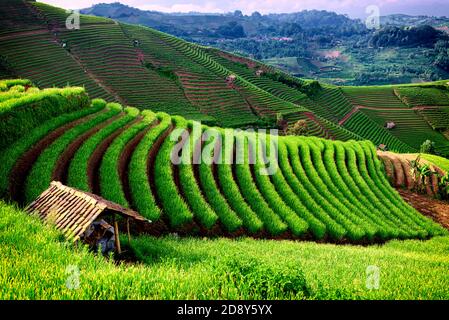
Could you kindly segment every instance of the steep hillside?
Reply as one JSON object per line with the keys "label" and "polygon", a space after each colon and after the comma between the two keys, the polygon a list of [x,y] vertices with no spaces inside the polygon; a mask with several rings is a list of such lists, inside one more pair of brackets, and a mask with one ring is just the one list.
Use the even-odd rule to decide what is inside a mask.
{"label": "steep hillside", "polygon": [[[224,52],[190,43],[150,28],[120,23],[110,19],[81,15],[80,30],[66,29],[65,24],[68,14],[63,10],[40,3],[18,0],[5,0],[0,5],[0,14],[5,18],[0,21],[0,77],[6,78],[17,77],[27,78],[40,87],[84,86],[91,98],[99,98],[133,106],[141,110],[149,109],[225,127],[276,127],[281,117],[291,125],[298,120],[306,120],[308,127],[308,134],[335,140],[370,140],[377,145],[384,144],[391,150],[402,152],[416,152],[425,140],[430,139],[436,143],[438,152],[443,155],[449,155],[449,142],[442,133],[448,129],[449,117],[447,110],[447,86],[445,82],[416,87],[342,88],[296,78],[259,62]],[[395,129],[386,130],[385,123],[395,119]],[[426,92],[413,93],[418,90]]]}
{"label": "steep hillside", "polygon": [[[2,82],[5,89],[0,95],[4,101],[0,105],[2,120],[18,113],[23,122],[2,129],[5,133],[23,127],[22,135],[13,138],[10,144],[0,151],[0,195],[22,203],[30,203],[55,180],[79,189],[95,193],[121,205],[135,209],[154,223],[150,232],[154,234],[173,232],[190,235],[221,235],[236,236],[245,234],[259,237],[313,239],[340,242],[381,241],[396,238],[426,238],[444,233],[443,229],[420,214],[403,201],[387,180],[373,144],[367,141],[334,142],[313,137],[273,136],[207,126],[162,112],[143,111],[98,99],[94,100],[89,108],[83,99],[85,91],[81,88],[63,89],[73,94],[68,101],[73,103],[71,110],[62,111],[52,117],[33,127],[27,127],[27,112],[41,118],[48,113],[49,104],[34,104],[34,97],[60,94],[56,89],[41,90]],[[20,91],[20,97],[13,96]]]}

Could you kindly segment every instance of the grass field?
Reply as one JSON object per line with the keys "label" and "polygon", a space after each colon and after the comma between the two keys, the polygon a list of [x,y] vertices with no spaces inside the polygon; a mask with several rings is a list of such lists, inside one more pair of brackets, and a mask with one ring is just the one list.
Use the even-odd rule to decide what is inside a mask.
{"label": "grass field", "polygon": [[[17,209],[2,202],[0,206],[0,284],[3,288],[0,292],[0,299],[446,299],[449,293],[447,285],[449,262],[447,255],[449,237],[439,237],[426,241],[394,241],[382,246],[342,246],[309,242],[278,241],[245,239],[182,239],[170,237],[161,238],[143,237],[133,239],[127,250],[132,250],[142,263],[137,265],[117,264],[88,252],[84,247],[76,247],[64,242],[59,233]],[[372,287],[366,271],[369,266],[379,267],[379,287]],[[79,270],[79,283],[73,278],[75,269]],[[68,289],[67,284],[71,285],[74,290]]]}

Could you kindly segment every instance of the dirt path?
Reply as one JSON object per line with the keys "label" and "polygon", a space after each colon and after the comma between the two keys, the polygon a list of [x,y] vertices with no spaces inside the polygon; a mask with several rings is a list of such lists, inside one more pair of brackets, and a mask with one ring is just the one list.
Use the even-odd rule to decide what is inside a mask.
{"label": "dirt path", "polygon": [[427,196],[418,194],[405,190],[399,189],[398,191],[402,198],[422,214],[431,218],[435,221],[439,223],[444,227],[449,230],[449,202],[443,201],[438,200]]}
{"label": "dirt path", "polygon": [[14,39],[25,36],[35,35],[48,34],[50,35],[50,33],[48,29],[37,29],[35,30],[25,31],[15,32],[11,34],[3,35],[5,36],[0,36],[0,41]]}
{"label": "dirt path", "polygon": [[357,106],[355,107],[339,121],[339,125],[342,126],[351,116],[352,118],[352,115],[358,111],[359,111],[360,108]]}
{"label": "dirt path", "polygon": [[358,105],[357,105],[339,121],[339,125],[343,125],[348,119],[352,117],[353,114],[362,109],[372,110],[381,111],[398,111],[411,110],[418,111],[430,109],[436,109],[439,107],[433,106],[417,106],[409,108],[394,108],[384,107],[386,108],[378,107],[373,107]]}

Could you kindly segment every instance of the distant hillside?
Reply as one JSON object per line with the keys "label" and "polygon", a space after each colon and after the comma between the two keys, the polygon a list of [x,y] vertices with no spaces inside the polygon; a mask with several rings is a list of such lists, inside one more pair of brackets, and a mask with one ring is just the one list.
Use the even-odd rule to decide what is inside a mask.
{"label": "distant hillside", "polygon": [[343,15],[339,15],[333,12],[314,10],[288,14],[273,14],[265,15],[255,12],[251,15],[243,15],[239,10],[232,13],[225,14],[209,13],[205,14],[191,13],[164,13],[153,11],[145,11],[116,2],[111,4],[98,4],[86,9],[82,9],[80,13],[115,19],[124,22],[148,26],[178,36],[195,38],[216,37],[234,38],[225,35],[219,31],[231,25],[239,25],[243,27],[244,37],[265,36],[283,36],[285,29],[294,24],[300,25],[303,30],[314,30],[332,27],[328,32],[336,34],[342,34],[350,32],[365,32],[366,28],[360,21],[351,19]]}
{"label": "distant hillside", "polygon": [[[300,119],[307,123],[307,134],[337,140],[372,140],[376,145],[384,144],[392,150],[403,152],[415,152],[426,139],[434,141],[439,154],[449,154],[449,144],[443,133],[449,130],[448,93],[446,81],[410,87],[339,87],[294,77],[261,62],[215,49],[191,43],[153,29],[119,22],[106,18],[82,15],[80,30],[69,30],[64,27],[68,15],[65,10],[39,3],[16,0],[8,0],[0,3],[0,33],[0,77],[5,78],[21,77],[30,79],[36,85],[45,88],[56,86],[84,86],[91,98],[102,98],[143,109],[161,111],[214,125],[229,127],[273,127],[284,130]],[[386,130],[385,123],[393,121],[397,124],[393,130]]]}
{"label": "distant hillside", "polygon": [[[389,34],[394,26],[400,29],[414,27],[412,31],[405,34],[398,32],[388,37],[379,37],[377,30],[368,30],[363,21],[332,12],[315,10],[284,14],[272,14],[262,15],[256,11],[250,15],[244,15],[239,11],[225,14],[175,13],[165,13],[141,10],[118,3],[101,4],[82,10],[83,13],[115,19],[122,22],[144,25],[182,38],[186,40],[232,52],[263,61],[299,77],[305,77],[339,85],[365,85],[394,84],[440,80],[449,78],[449,56],[446,51],[439,49],[433,40],[427,41],[423,47],[422,41],[416,41],[422,28],[430,26],[448,33],[449,18],[442,17],[412,16],[400,14],[381,16],[381,34]],[[379,43],[375,51],[372,47],[372,42]],[[414,60],[413,66],[408,63],[409,58]],[[384,42],[390,43],[385,47]]]}
{"label": "distant hillside", "polygon": [[405,28],[390,26],[382,29],[374,34],[370,41],[370,45],[377,47],[394,47],[401,46],[414,47],[419,46],[430,47],[434,47],[438,41],[442,41],[449,40],[449,36],[447,34],[428,25],[421,25],[423,26]]}

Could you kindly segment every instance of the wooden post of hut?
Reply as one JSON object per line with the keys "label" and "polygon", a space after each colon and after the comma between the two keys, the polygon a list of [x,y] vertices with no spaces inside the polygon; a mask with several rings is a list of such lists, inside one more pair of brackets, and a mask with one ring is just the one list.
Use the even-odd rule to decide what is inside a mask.
{"label": "wooden post of hut", "polygon": [[115,242],[117,250],[117,253],[120,254],[122,253],[121,249],[119,233],[118,223],[117,221],[116,214],[114,214],[114,219],[113,217],[114,223],[114,228]]}

